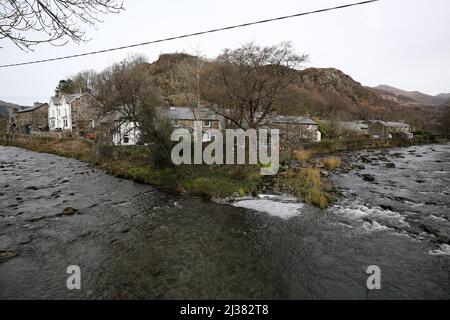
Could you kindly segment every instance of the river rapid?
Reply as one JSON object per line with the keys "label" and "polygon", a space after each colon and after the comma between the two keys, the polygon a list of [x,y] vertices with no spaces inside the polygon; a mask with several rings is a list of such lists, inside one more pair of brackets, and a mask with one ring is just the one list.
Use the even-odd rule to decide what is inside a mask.
{"label": "river rapid", "polygon": [[[154,188],[114,177],[76,160],[9,147],[0,147],[0,299],[395,299],[450,299],[450,144],[421,146],[389,150],[389,154],[367,151],[349,154],[360,166],[358,170],[337,174],[333,177],[341,194],[340,201],[325,211],[287,199],[267,197],[237,202],[234,206],[178,197],[165,193]],[[81,268],[81,290],[68,290],[66,269],[72,264]],[[381,270],[381,290],[367,290],[367,266],[377,265]],[[76,208],[76,212],[63,213],[66,208]]]}

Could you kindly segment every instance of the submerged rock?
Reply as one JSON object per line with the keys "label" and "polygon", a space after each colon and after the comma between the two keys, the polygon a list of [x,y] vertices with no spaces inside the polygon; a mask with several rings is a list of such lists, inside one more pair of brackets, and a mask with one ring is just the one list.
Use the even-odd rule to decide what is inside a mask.
{"label": "submerged rock", "polygon": [[0,251],[0,263],[5,262],[11,259],[16,257],[17,255],[17,253],[10,251]]}
{"label": "submerged rock", "polygon": [[362,176],[364,181],[373,182],[375,181],[375,177],[373,175],[367,174],[365,174]]}
{"label": "submerged rock", "polygon": [[371,163],[372,161],[369,157],[365,156],[360,156],[360,160],[364,163]]}
{"label": "submerged rock", "polygon": [[78,210],[70,207],[66,208],[65,208],[63,212],[63,215],[69,216],[74,215],[78,212]]}

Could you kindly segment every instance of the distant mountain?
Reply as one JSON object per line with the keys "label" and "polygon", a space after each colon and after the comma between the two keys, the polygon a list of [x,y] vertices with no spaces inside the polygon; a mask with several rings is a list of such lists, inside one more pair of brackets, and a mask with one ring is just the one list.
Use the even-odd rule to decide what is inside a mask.
{"label": "distant mountain", "polygon": [[15,111],[16,110],[20,110],[18,111],[25,109],[26,107],[19,105],[13,103],[7,102],[0,100],[0,114],[1,114],[5,117],[10,117],[14,115]]}
{"label": "distant mountain", "polygon": [[407,98],[411,99],[415,102],[422,105],[430,105],[435,106],[444,104],[450,98],[450,94],[442,94],[435,96],[429,95],[416,91],[407,91],[390,86],[386,85],[380,85],[372,89],[387,93],[393,94],[397,98],[402,99]]}
{"label": "distant mountain", "polygon": [[446,104],[450,103],[450,93],[441,93],[443,94],[439,94],[435,97],[442,99],[446,101]]}

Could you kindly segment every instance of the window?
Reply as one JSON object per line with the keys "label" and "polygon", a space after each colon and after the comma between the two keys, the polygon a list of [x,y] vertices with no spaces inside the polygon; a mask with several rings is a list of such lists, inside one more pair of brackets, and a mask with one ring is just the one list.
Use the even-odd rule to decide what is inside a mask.
{"label": "window", "polygon": [[210,128],[211,126],[211,122],[208,120],[204,121],[203,122],[203,126],[207,128]]}
{"label": "window", "polygon": [[125,144],[129,144],[130,140],[129,141],[129,136],[128,135],[124,135],[123,139],[123,143]]}
{"label": "window", "polygon": [[69,127],[68,126],[68,120],[63,120],[64,129],[65,128]]}
{"label": "window", "polygon": [[210,132],[206,132],[203,134],[203,138],[202,141],[204,142],[208,142],[212,141],[212,137]]}
{"label": "window", "polygon": [[54,129],[55,127],[55,121],[53,118],[50,123],[51,128]]}

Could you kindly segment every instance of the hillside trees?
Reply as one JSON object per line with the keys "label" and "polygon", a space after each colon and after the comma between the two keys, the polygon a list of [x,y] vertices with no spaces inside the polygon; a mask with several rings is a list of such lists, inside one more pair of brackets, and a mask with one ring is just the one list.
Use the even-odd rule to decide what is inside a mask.
{"label": "hillside trees", "polygon": [[274,46],[262,47],[252,43],[248,43],[237,49],[227,49],[214,60],[207,65],[202,73],[202,79],[203,83],[201,87],[202,92],[211,102],[217,106],[215,111],[222,115],[237,127],[244,128],[256,128],[261,125],[270,113],[277,110],[278,103],[289,85],[293,83],[298,77],[297,68],[307,60],[307,56],[296,54],[290,42],[284,42]]}

